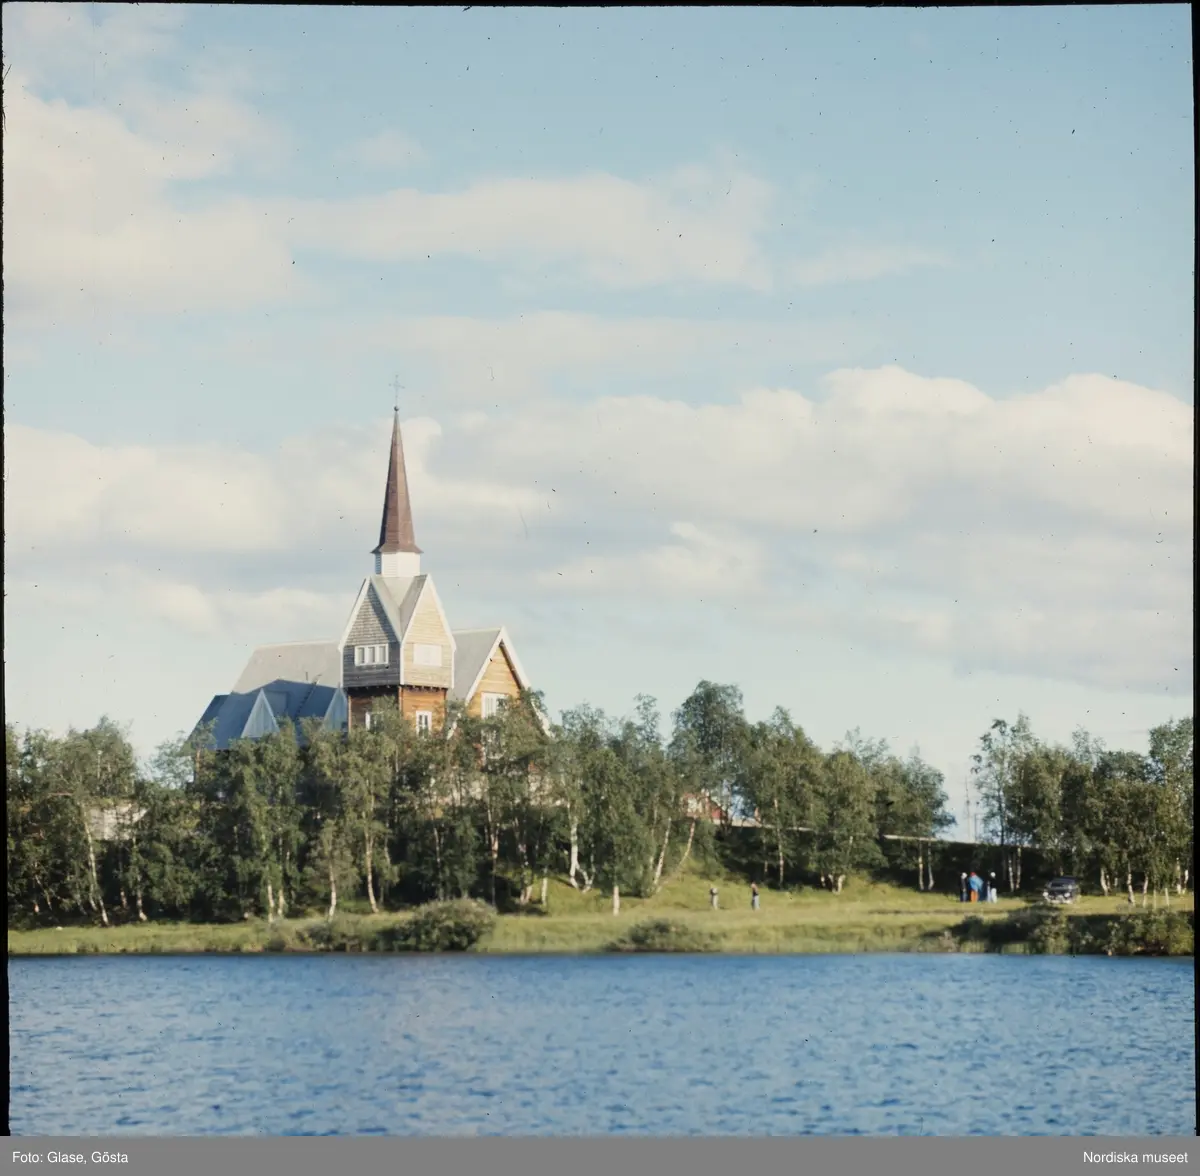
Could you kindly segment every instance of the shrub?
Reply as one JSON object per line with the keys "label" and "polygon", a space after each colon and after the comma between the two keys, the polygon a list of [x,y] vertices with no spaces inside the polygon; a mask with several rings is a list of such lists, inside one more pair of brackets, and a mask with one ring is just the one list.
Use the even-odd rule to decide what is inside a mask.
{"label": "shrub", "polygon": [[1160,910],[1156,911],[1142,911],[1121,917],[1111,923],[1104,946],[1109,955],[1131,955],[1140,954],[1166,956],[1194,955],[1194,912]]}
{"label": "shrub", "polygon": [[686,924],[666,919],[655,919],[635,925],[626,934],[609,944],[606,950],[617,952],[663,952],[688,953],[705,952],[715,950],[715,939],[710,933],[696,929]]}
{"label": "shrub", "polygon": [[1027,942],[1031,952],[1037,954],[1066,954],[1075,950],[1076,946],[1073,942],[1066,912],[1060,909],[1040,910],[1034,911],[1028,921],[1029,928]]}
{"label": "shrub", "polygon": [[[366,951],[366,941],[369,937],[360,917],[338,914],[331,920],[319,922],[300,929],[296,935],[301,945],[313,950],[336,952]],[[269,946],[269,950],[286,950],[286,948]],[[284,940],[284,936],[280,934],[272,939]]]}
{"label": "shrub", "polygon": [[454,900],[428,904],[418,909],[411,918],[388,933],[382,933],[380,947],[390,947],[394,950],[424,952],[465,951],[471,948],[494,928],[496,914],[490,906],[474,900]]}

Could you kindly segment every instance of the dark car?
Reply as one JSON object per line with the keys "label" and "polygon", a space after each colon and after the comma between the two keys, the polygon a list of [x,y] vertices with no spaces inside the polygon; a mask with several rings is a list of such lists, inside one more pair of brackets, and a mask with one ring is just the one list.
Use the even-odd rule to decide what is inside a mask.
{"label": "dark car", "polygon": [[1080,896],[1079,886],[1075,878],[1069,877],[1056,878],[1048,884],[1043,893],[1043,897],[1047,902],[1056,903],[1076,903]]}

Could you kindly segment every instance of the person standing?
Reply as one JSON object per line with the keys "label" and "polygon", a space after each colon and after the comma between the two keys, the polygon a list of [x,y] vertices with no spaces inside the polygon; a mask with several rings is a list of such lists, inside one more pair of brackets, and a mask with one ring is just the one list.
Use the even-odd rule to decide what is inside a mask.
{"label": "person standing", "polygon": [[968,876],[966,872],[962,872],[960,882],[960,901],[964,903],[968,902]]}
{"label": "person standing", "polygon": [[991,872],[989,876],[988,883],[987,899],[989,903],[996,903],[998,899],[997,885],[995,872]]}
{"label": "person standing", "polygon": [[975,903],[979,902],[983,884],[982,880],[975,871],[971,871],[968,882],[970,892],[969,902]]}
{"label": "person standing", "polygon": [[756,883],[752,883],[751,888],[751,904],[752,910],[759,910],[759,891]]}

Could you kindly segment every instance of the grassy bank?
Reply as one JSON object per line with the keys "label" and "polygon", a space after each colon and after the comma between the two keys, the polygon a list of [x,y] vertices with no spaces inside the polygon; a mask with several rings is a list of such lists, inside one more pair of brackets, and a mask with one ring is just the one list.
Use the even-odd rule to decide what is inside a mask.
{"label": "grassy bank", "polygon": [[[817,890],[762,894],[762,910],[750,911],[747,888],[717,880],[723,909],[710,910],[708,891],[714,880],[697,872],[675,879],[651,899],[623,899],[621,914],[614,917],[607,894],[580,894],[563,881],[551,881],[546,910],[535,904],[528,913],[484,917],[468,910],[469,933],[453,938],[460,918],[452,912],[431,922],[429,912],[364,913],[360,904],[340,914],[331,926],[317,914],[270,924],[260,919],[226,925],[159,923],[8,932],[9,955],[317,951],[372,951],[464,949],[487,953],[593,953],[611,950],[701,950],[731,953],[837,953],[879,951],[1065,951],[1118,954],[1192,954],[1191,894],[1172,900],[1171,919],[1155,918],[1156,911],[1131,912],[1124,898],[1087,897],[1069,911],[1043,912],[1021,900],[1005,899],[994,905],[967,907],[948,897],[854,879],[840,896]],[[426,920],[418,935],[416,920]]]}

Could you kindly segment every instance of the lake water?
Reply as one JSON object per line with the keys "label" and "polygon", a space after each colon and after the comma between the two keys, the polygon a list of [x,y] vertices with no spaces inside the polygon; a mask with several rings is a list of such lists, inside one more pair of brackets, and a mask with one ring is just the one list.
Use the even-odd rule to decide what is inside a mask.
{"label": "lake water", "polygon": [[1193,961],[967,955],[862,955],[856,956],[562,958],[341,956],[90,957],[10,960],[11,1129],[16,1134],[362,1133],[443,1135],[698,1134],[1192,1134],[1196,1129]]}

